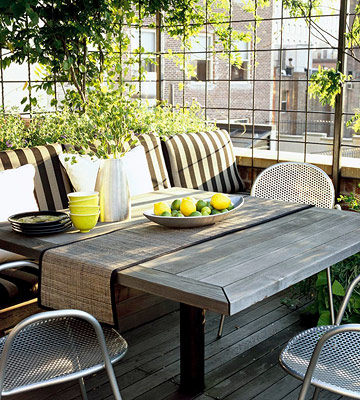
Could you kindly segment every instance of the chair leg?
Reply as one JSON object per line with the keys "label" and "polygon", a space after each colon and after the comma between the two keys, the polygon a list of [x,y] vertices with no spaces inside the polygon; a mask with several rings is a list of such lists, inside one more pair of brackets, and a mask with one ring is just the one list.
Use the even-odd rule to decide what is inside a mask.
{"label": "chair leg", "polygon": [[108,366],[110,367],[106,367],[106,369],[108,376],[115,400],[122,400],[122,397],[121,397],[118,385],[114,371],[112,365]]}
{"label": "chair leg", "polygon": [[78,381],[80,387],[81,395],[83,400],[88,400],[85,384],[83,376],[82,378],[79,378]]}
{"label": "chair leg", "polygon": [[321,389],[319,387],[315,387],[315,389],[312,400],[318,400],[320,391]]}
{"label": "chair leg", "polygon": [[331,271],[329,266],[326,270],[328,287],[329,295],[329,303],[331,320],[331,324],[334,325],[335,323],[335,316],[333,300],[332,288],[331,275]]}
{"label": "chair leg", "polygon": [[218,331],[217,338],[220,339],[222,335],[224,323],[225,317],[224,313],[223,315],[222,313],[221,317]]}

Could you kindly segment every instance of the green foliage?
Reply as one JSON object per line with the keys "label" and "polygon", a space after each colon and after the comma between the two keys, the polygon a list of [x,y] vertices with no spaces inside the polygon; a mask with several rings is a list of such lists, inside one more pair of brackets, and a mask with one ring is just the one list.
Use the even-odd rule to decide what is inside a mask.
{"label": "green foliage", "polygon": [[309,18],[321,15],[321,11],[320,7],[322,3],[322,0],[283,0],[284,9],[289,10],[290,16],[297,18],[306,18],[307,23],[311,23]]}
{"label": "green foliage", "polygon": [[341,72],[337,69],[332,68],[330,69],[325,69],[319,66],[318,71],[310,76],[310,80],[309,89],[310,97],[313,98],[318,98],[318,99],[322,105],[329,105],[333,107],[335,106],[336,96],[341,93],[342,88],[345,82],[351,79],[351,75],[347,76]]}
{"label": "green foliage", "polygon": [[[297,307],[299,302],[299,298],[305,296],[313,302],[304,310],[304,313],[310,313],[318,316],[317,326],[331,324],[328,289],[326,272],[325,270],[293,286],[291,295],[283,300],[282,298],[282,303],[291,307]],[[360,274],[360,253],[358,253],[336,264],[331,267],[333,297],[334,301],[335,314],[336,316],[346,291],[353,279]],[[344,323],[360,323],[360,286],[353,293],[348,306],[345,312],[343,320]]]}
{"label": "green foliage", "polygon": [[164,103],[154,108],[149,108],[142,101],[118,95],[117,90],[109,91],[104,91],[100,89],[89,94],[89,105],[84,113],[74,112],[65,107],[61,112],[38,114],[27,124],[18,114],[0,114],[0,149],[5,150],[54,143],[67,143],[102,158],[108,158],[110,153],[117,158],[125,153],[124,144],[133,139],[133,135],[152,132],[156,132],[162,137],[190,132],[207,131],[216,127],[206,121],[199,105],[195,103],[183,110],[179,108],[174,109]]}
{"label": "green foliage", "polygon": [[[346,290],[352,281],[357,276],[360,274],[360,254],[358,253],[339,263],[338,263],[331,267],[332,279],[332,287],[334,302],[335,313],[337,313]],[[312,311],[316,310],[319,314],[319,318],[318,325],[324,325],[331,324],[328,297],[328,289],[327,285],[326,272],[324,270],[318,274],[316,284],[316,297],[314,305],[312,307]],[[348,307],[344,314],[343,323],[360,323],[360,288],[354,290],[353,294],[350,299]]]}
{"label": "green foliage", "polygon": [[25,122],[19,115],[13,114],[8,115],[0,114],[0,150],[7,150],[25,147],[29,146],[29,136]]}
{"label": "green foliage", "polygon": [[355,115],[346,122],[346,126],[348,127],[351,127],[354,131],[356,133],[360,132],[360,110],[358,109],[354,109]]}
{"label": "green foliage", "polygon": [[[360,196],[351,192],[350,194],[342,195],[338,198],[338,201],[345,203],[348,208],[354,210],[360,210]],[[359,189],[360,188],[360,184],[358,184]]]}

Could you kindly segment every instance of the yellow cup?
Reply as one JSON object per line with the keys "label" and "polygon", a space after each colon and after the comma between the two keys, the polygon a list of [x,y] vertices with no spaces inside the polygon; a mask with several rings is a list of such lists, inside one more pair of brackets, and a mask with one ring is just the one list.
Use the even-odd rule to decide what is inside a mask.
{"label": "yellow cup", "polygon": [[72,206],[98,206],[99,204],[99,198],[95,197],[94,198],[81,200],[73,201],[69,201],[69,207]]}
{"label": "yellow cup", "polygon": [[99,197],[99,193],[95,191],[91,191],[93,192],[76,192],[68,193],[67,196],[69,199],[71,201],[88,200],[88,199],[97,198]]}
{"label": "yellow cup", "polygon": [[75,205],[69,204],[69,207],[70,213],[75,214],[94,214],[99,212],[100,211],[100,207],[96,205]]}
{"label": "yellow cup", "polygon": [[73,225],[83,233],[88,232],[96,226],[99,217],[99,213],[89,214],[71,214],[70,212],[70,217],[73,224]]}

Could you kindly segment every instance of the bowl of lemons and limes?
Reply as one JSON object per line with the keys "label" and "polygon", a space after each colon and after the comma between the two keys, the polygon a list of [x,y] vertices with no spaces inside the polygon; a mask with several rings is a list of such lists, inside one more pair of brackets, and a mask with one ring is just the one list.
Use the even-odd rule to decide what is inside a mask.
{"label": "bowl of lemons and limes", "polygon": [[154,204],[152,210],[144,212],[144,216],[152,221],[165,226],[176,228],[187,228],[211,225],[224,219],[243,205],[244,201],[242,196],[228,195],[221,193],[216,193],[210,198],[197,199],[190,197],[179,198],[169,202],[159,202]]}

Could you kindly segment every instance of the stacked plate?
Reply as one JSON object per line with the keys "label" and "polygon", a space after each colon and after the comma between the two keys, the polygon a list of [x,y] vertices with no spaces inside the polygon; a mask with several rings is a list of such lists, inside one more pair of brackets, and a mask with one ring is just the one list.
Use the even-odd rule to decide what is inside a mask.
{"label": "stacked plate", "polygon": [[16,214],[9,217],[8,219],[14,231],[28,235],[45,235],[59,233],[65,231],[71,227],[72,225],[70,218],[66,213],[55,211],[39,211],[37,212],[28,212]]}

